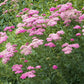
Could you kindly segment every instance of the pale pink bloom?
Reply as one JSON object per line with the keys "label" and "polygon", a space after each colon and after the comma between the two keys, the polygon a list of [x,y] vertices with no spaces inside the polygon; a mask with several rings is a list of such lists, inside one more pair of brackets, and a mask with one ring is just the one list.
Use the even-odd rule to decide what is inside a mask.
{"label": "pale pink bloom", "polygon": [[29,5],[33,5],[33,3],[32,3]]}
{"label": "pale pink bloom", "polygon": [[21,70],[18,71],[18,69],[15,73],[15,74],[19,73],[23,73],[23,71]]}
{"label": "pale pink bloom", "polygon": [[1,52],[0,51],[0,55],[4,56],[2,58],[2,63],[6,64],[10,59],[10,57],[13,57],[16,50],[16,47],[13,46],[9,43],[6,44],[6,49]]}
{"label": "pale pink bloom", "polygon": [[80,22],[84,20],[84,14],[79,17]]}
{"label": "pale pink bloom", "polygon": [[62,30],[61,30],[56,33],[60,35],[65,33],[64,32],[64,31]]}
{"label": "pale pink bloom", "polygon": [[45,40],[49,41],[52,41],[52,38],[48,38]]}
{"label": "pale pink bloom", "polygon": [[22,15],[23,13],[24,12],[20,12],[18,13]]}
{"label": "pale pink bloom", "polygon": [[9,58],[3,58],[2,61],[3,64],[5,64],[11,59]]}
{"label": "pale pink bloom", "polygon": [[55,0],[53,1],[57,1],[59,0]]}
{"label": "pale pink bloom", "polygon": [[34,68],[39,69],[41,68],[41,65],[39,65]]}
{"label": "pale pink bloom", "polygon": [[84,7],[81,9],[84,10]]}
{"label": "pale pink bloom", "polygon": [[30,78],[32,78],[36,76],[35,74],[31,74],[27,76]]}
{"label": "pale pink bloom", "polygon": [[24,49],[21,51],[21,54],[28,55],[32,53],[32,49],[29,44],[27,47],[26,45],[22,45],[20,49]]}
{"label": "pale pink bloom", "polygon": [[65,31],[62,30],[58,31],[55,35],[55,33],[49,35],[49,37],[45,40],[50,41],[55,40],[53,41],[61,40],[61,39],[60,35],[65,33],[63,32]]}
{"label": "pale pink bloom", "polygon": [[70,45],[67,43],[65,43],[61,46],[64,47]]}
{"label": "pale pink bloom", "polygon": [[3,55],[0,55],[0,58],[3,58]]}
{"label": "pale pink bloom", "polygon": [[73,51],[69,50],[71,51],[66,51],[63,53],[68,54],[69,54]]}
{"label": "pale pink bloom", "polygon": [[65,52],[68,51],[72,51],[72,48],[68,46],[67,46],[61,50]]}
{"label": "pale pink bloom", "polygon": [[77,24],[74,28],[73,26],[73,29],[80,29],[82,28],[78,25]]}
{"label": "pale pink bloom", "polygon": [[81,36],[81,33],[77,33],[76,36]]}
{"label": "pale pink bloom", "polygon": [[23,74],[22,74],[20,78],[23,79],[27,78],[25,77],[32,78],[36,76],[34,73],[37,73],[33,70],[28,72],[27,72]]}
{"label": "pale pink bloom", "polygon": [[84,29],[82,29],[82,32],[84,32]]}
{"label": "pale pink bloom", "polygon": [[28,13],[29,15],[38,14],[40,12],[36,10],[29,10]]}
{"label": "pale pink bloom", "polygon": [[79,48],[80,47],[79,44],[75,43],[77,44],[71,44],[70,46],[75,48]]}
{"label": "pale pink bloom", "polygon": [[31,66],[28,66],[27,69],[30,70],[35,68]]}
{"label": "pale pink bloom", "polygon": [[70,54],[72,51],[72,47],[77,48],[81,47],[78,45],[80,44],[75,43],[77,44],[70,44],[70,46],[67,42],[66,44],[65,42],[66,46],[67,47],[63,46],[64,44],[61,46],[64,47],[66,48],[63,48],[62,51],[66,54]]}
{"label": "pale pink bloom", "polygon": [[45,46],[54,47],[55,47],[57,46],[53,43],[51,42],[46,44],[45,45]]}
{"label": "pale pink bloom", "polygon": [[32,43],[29,45],[34,48],[38,47],[38,46],[43,44],[43,40],[37,39],[33,39]]}
{"label": "pale pink bloom", "polygon": [[7,37],[6,32],[0,32],[0,44],[7,40],[8,39],[8,35]]}
{"label": "pale pink bloom", "polygon": [[57,22],[53,20],[49,20],[48,24],[46,25],[50,26],[54,26],[58,23]]}
{"label": "pale pink bloom", "polygon": [[20,17],[22,15],[16,15],[16,17]]}
{"label": "pale pink bloom", "polygon": [[84,24],[83,27],[84,29]]}

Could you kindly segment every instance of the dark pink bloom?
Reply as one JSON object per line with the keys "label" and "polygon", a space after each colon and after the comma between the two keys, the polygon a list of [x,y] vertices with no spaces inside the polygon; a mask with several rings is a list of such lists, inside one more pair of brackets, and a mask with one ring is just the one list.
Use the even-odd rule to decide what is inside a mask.
{"label": "dark pink bloom", "polygon": [[28,41],[25,45],[27,46],[29,44]]}
{"label": "dark pink bloom", "polygon": [[73,37],[72,39],[71,37],[70,41],[74,41]]}
{"label": "dark pink bloom", "polygon": [[50,11],[53,11],[57,9],[58,8],[52,7],[51,6]]}
{"label": "dark pink bloom", "polygon": [[12,32],[11,28],[10,30],[9,28],[9,32]]}
{"label": "dark pink bloom", "polygon": [[53,69],[57,69],[58,67],[55,65],[53,65]]}
{"label": "dark pink bloom", "polygon": [[42,14],[42,16],[46,16],[46,14]]}
{"label": "dark pink bloom", "polygon": [[9,26],[13,29],[16,27],[14,26]]}
{"label": "dark pink bloom", "polygon": [[28,60],[24,60],[24,62],[28,62]]}

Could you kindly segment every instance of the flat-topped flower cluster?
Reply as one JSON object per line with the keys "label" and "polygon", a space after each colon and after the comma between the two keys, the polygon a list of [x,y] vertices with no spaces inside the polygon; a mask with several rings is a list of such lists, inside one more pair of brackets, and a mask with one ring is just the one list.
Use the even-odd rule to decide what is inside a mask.
{"label": "flat-topped flower cluster", "polygon": [[[63,25],[64,23],[65,27],[68,26],[70,26],[70,23],[73,21],[78,22],[80,24],[84,19],[84,14],[82,14],[82,12],[77,10],[72,7],[72,3],[65,3],[67,4],[62,4],[55,7],[50,8],[51,16],[50,14],[49,18],[45,18],[46,15],[45,14],[39,15],[39,11],[35,10],[31,10],[28,8],[24,8],[21,13],[20,11],[16,16],[16,17],[20,18],[21,16],[22,20],[22,23],[18,23],[17,25],[17,29],[14,31],[16,36],[17,35],[23,33],[29,34],[29,38],[31,36],[33,37],[31,43],[25,42],[26,43],[25,45],[21,45],[20,50],[22,51],[19,53],[26,55],[26,56],[31,54],[33,49],[38,48],[40,47],[38,46],[45,46],[43,47],[47,46],[46,47],[48,46],[53,49],[53,46],[55,49],[57,41],[62,41],[63,36],[66,32],[65,33],[64,29],[60,29],[59,31],[57,30],[53,32],[52,33],[50,29],[50,33],[45,35],[45,32],[51,28],[52,26],[52,28],[56,26],[58,22],[63,21]],[[13,65],[12,70],[13,71],[15,71],[15,75],[16,74],[24,73],[19,77],[22,79],[23,79],[27,78],[25,77],[32,78],[36,76],[35,73],[36,73],[35,69],[39,69],[42,68],[41,65],[38,65],[34,67],[33,66],[29,66],[28,65],[27,70],[32,70],[30,71],[26,71],[28,72],[23,73],[23,70],[22,71],[23,65],[21,64],[15,64],[17,65]],[[16,50],[16,46],[18,47],[18,45],[12,45],[10,44],[12,43],[7,43],[6,45],[6,49],[1,52],[0,53],[0,58],[2,58],[2,63],[6,64],[6,63],[11,59],[9,58],[14,56],[14,53],[19,52]],[[80,46],[80,44],[79,43],[75,43],[69,44],[68,42],[64,42],[61,46],[62,50],[64,53],[65,54],[70,54],[72,52],[73,48],[79,48]],[[6,32],[8,32],[8,31],[12,32],[15,27],[16,26],[8,26],[4,28],[4,30],[5,32],[0,32],[0,44],[7,40],[8,36],[7,37]],[[82,35],[81,33],[82,31],[83,35],[84,35],[84,30],[80,25],[76,25],[71,29],[78,30],[76,33],[75,36],[80,37]],[[58,67],[55,65],[53,65],[53,69],[57,69]],[[76,39],[72,38],[69,40],[75,42],[75,40]],[[43,36],[46,38],[43,39],[39,39]],[[25,60],[24,63],[28,62],[28,60]],[[80,32],[79,30],[81,30],[81,32]],[[13,1],[15,0],[11,0]],[[83,27],[84,29],[84,26]],[[48,37],[45,37],[46,36]]]}

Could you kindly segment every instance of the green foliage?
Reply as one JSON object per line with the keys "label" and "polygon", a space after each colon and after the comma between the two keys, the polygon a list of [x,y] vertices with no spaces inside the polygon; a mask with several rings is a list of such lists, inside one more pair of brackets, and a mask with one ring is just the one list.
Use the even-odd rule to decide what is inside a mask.
{"label": "green foliage", "polygon": [[[60,42],[58,41],[57,43],[53,42],[58,46],[54,48],[51,48],[43,46],[38,46],[40,47],[32,50],[33,53],[27,56],[20,54],[20,50],[21,45],[23,45],[27,42],[31,43],[31,41],[32,37],[29,37],[27,33],[16,35],[15,34],[15,30],[12,32],[7,32],[7,34],[9,37],[5,43],[0,44],[0,52],[4,50],[5,48],[6,43],[10,42],[12,44],[16,44],[18,45],[17,50],[19,50],[19,52],[14,54],[16,55],[15,56],[11,58],[11,60],[5,65],[1,63],[1,58],[0,61],[0,84],[83,84],[84,82],[84,75],[83,77],[84,71],[84,51],[83,53],[84,47],[84,38],[83,36],[79,37],[77,37],[74,35],[78,32],[75,30],[72,31],[72,28],[76,25],[78,25],[79,24],[73,21],[70,25],[72,26],[66,28],[61,20],[55,27],[49,27],[47,28],[45,34],[44,32],[44,36],[38,36],[39,38],[44,40],[46,44],[46,39],[50,33],[55,33],[59,30],[61,30],[61,29],[65,31],[65,35],[62,36],[62,41]],[[9,0],[6,5],[1,6],[0,9],[0,31],[4,31],[3,30],[6,26],[15,25],[15,26],[22,21],[21,20],[21,19],[16,18],[16,16],[22,9],[27,7],[28,8],[41,11],[40,12],[40,16],[43,12],[44,13],[47,15],[46,18],[50,16],[49,10],[52,6],[53,7],[57,6],[59,4],[63,4],[67,2],[68,1],[66,0],[59,0],[56,2],[53,0],[19,0],[19,1],[16,7],[15,7],[12,5],[17,3],[13,3],[11,6],[10,3],[11,1]],[[11,68],[14,64],[23,64],[24,68],[21,68],[24,70],[24,74],[26,72],[26,68],[30,65],[33,66],[40,65],[42,66],[41,70],[37,70],[36,72],[37,77],[33,78],[32,79],[28,78],[24,80],[23,80],[19,78],[21,74],[15,75]],[[74,49],[74,51],[69,55],[65,55],[61,50],[61,45],[66,42],[68,42],[71,44],[73,43],[77,43],[81,44],[80,48],[78,49]],[[83,0],[77,1],[79,0],[69,0],[68,2],[72,2],[74,7],[79,10],[84,6],[84,2]],[[9,12],[3,15],[3,10],[10,10],[8,9],[13,9],[16,11]],[[55,63],[58,67],[58,70],[52,70],[52,65],[54,65]],[[28,63],[24,63],[24,61],[20,58],[24,58],[23,57],[28,60]],[[75,42],[70,42],[70,38],[75,38]],[[81,28],[83,25],[83,23],[81,23]],[[33,6],[29,4],[32,3],[33,3]],[[80,30],[79,32],[81,32]]]}

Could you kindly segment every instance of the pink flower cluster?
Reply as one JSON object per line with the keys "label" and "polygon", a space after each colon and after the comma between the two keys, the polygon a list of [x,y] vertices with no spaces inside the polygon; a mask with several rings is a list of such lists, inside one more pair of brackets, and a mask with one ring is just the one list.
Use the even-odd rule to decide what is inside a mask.
{"label": "pink flower cluster", "polygon": [[39,65],[35,67],[29,66],[27,68],[28,70],[35,69],[40,69],[42,67]]}
{"label": "pink flower cluster", "polygon": [[13,28],[14,30],[15,26],[8,26],[4,28],[4,32],[5,31],[9,30],[11,32]]}
{"label": "pink flower cluster", "polygon": [[45,23],[44,25],[45,21],[43,18],[44,17],[38,16],[38,14],[39,12],[35,10],[30,10],[29,9],[28,14],[22,15],[22,18],[24,23],[20,23],[17,25],[18,29],[17,28],[16,33],[21,30],[21,29],[25,31],[25,29],[21,27],[31,27],[31,29],[28,29],[27,32],[30,33],[29,36],[36,35],[34,34],[39,35],[43,35],[43,32],[46,30],[41,27],[46,27]]}
{"label": "pink flower cluster", "polygon": [[57,47],[56,46],[54,43],[50,42],[46,44],[44,45],[46,46],[53,47]]}
{"label": "pink flower cluster", "polygon": [[40,40],[36,38],[34,39],[33,39],[32,43],[31,43],[28,45],[22,45],[20,49],[23,49],[21,52],[22,55],[24,52],[24,55],[27,55],[32,53],[32,47],[35,48],[39,47],[38,46],[43,44],[43,40]]}
{"label": "pink flower cluster", "polygon": [[79,19],[81,23],[84,19],[84,14],[79,17]]}
{"label": "pink flower cluster", "polygon": [[[65,25],[66,23],[67,27],[71,21],[71,19],[75,19],[73,20],[80,22],[79,16],[80,17],[82,15],[81,11],[77,11],[77,10],[73,8],[71,3],[65,3],[67,4],[62,4],[57,6],[56,8],[54,7],[50,8],[51,14],[51,16],[49,16],[49,19],[44,19],[44,17],[38,15],[39,11],[35,10],[30,10],[29,8],[25,8],[21,11],[23,12],[20,12],[21,15],[20,15],[22,18],[23,19],[23,23],[19,23],[18,26],[18,30],[17,28],[16,33],[17,35],[18,33],[17,32],[19,32],[19,30],[21,34],[22,33],[27,31],[23,28],[24,27],[25,27],[29,28],[27,27],[32,28],[27,30],[28,34],[29,32],[29,36],[38,35],[43,35],[43,31],[44,33],[45,31],[44,27],[45,28],[48,26],[55,26],[57,23],[57,21],[61,21],[60,20],[58,16],[60,16],[64,22]],[[27,11],[26,13],[25,11],[26,11]],[[24,11],[25,13],[24,15]],[[20,30],[21,30],[22,30],[21,32]]]}
{"label": "pink flower cluster", "polygon": [[42,67],[39,65],[35,66],[37,67],[28,66],[27,69],[32,71],[27,72],[23,74],[22,74],[20,78],[23,79],[27,78],[25,77],[32,78],[36,76],[37,75],[33,74],[37,72],[34,70],[30,70],[33,69],[40,69]]}
{"label": "pink flower cluster", "polygon": [[0,6],[5,5],[8,0],[4,0],[4,2],[0,3]]}
{"label": "pink flower cluster", "polygon": [[6,32],[0,32],[0,44],[7,40],[8,36],[7,37]]}
{"label": "pink flower cluster", "polygon": [[54,40],[56,43],[57,40],[61,40],[60,34],[61,35],[65,34],[64,33],[64,32],[65,31],[61,30],[59,31],[55,34],[55,33],[49,35],[49,36],[46,40],[50,43],[45,44],[45,46],[54,47],[56,47],[56,45],[50,41]]}
{"label": "pink flower cluster", "polygon": [[78,25],[77,24],[74,28],[73,26],[73,29],[80,29],[82,28]]}
{"label": "pink flower cluster", "polygon": [[76,36],[81,36],[81,33],[76,33]]}
{"label": "pink flower cluster", "polygon": [[[67,4],[62,4],[57,6],[56,8],[54,7],[50,8],[51,13],[52,13],[50,17],[50,18],[54,18],[58,16],[60,16],[64,22],[64,25],[65,23],[67,27],[71,21],[71,19],[73,19],[78,22],[82,22],[80,21],[83,20],[84,17],[83,16],[81,12],[82,11],[77,11],[77,9],[75,9],[72,7],[72,3],[65,3]],[[53,25],[57,23],[53,22]],[[60,19],[56,20],[59,21],[59,20]],[[56,11],[55,12],[55,10],[56,10]]]}
{"label": "pink flower cluster", "polygon": [[6,49],[1,52],[0,51],[0,56],[2,59],[2,63],[6,64],[10,59],[10,57],[13,57],[15,52],[17,52],[16,47],[18,45],[12,45],[9,43],[6,44]]}
{"label": "pink flower cluster", "polygon": [[25,77],[32,78],[36,76],[37,75],[33,74],[37,72],[34,70],[31,71],[27,72],[23,74],[22,74],[20,78],[23,79],[27,78]]}
{"label": "pink flower cluster", "polygon": [[29,8],[25,8],[21,11],[26,12],[24,11],[29,11]]}
{"label": "pink flower cluster", "polygon": [[84,34],[84,25],[82,30],[83,36]]}
{"label": "pink flower cluster", "polygon": [[22,69],[23,65],[20,64],[20,65],[17,64],[12,66],[12,71],[15,71],[15,74],[22,73],[23,73],[21,76],[20,78],[23,79],[27,78],[25,77],[32,78],[36,76],[37,75],[33,74],[37,72],[35,70],[30,70],[32,69],[40,69],[42,67],[39,65],[35,66],[37,67],[28,66],[27,69],[32,71],[29,71],[25,73],[24,74]]}
{"label": "pink flower cluster", "polygon": [[84,10],[84,7],[81,9]]}
{"label": "pink flower cluster", "polygon": [[[31,28],[32,28],[27,30],[27,33],[29,33],[29,36],[33,36],[33,35],[43,35],[43,32],[45,32],[45,29],[47,26],[53,26],[57,24],[57,21],[61,20],[59,18],[55,16],[55,17],[54,16],[50,16],[49,19],[45,19],[44,17],[38,15],[39,11],[36,10],[31,10],[27,8],[23,9],[24,11],[20,12],[22,14],[20,15],[22,18],[23,19],[23,23],[20,23],[17,26],[19,29],[16,30],[17,33],[20,28],[27,27],[28,28],[28,27]],[[26,14],[23,14],[23,12],[25,12]],[[53,8],[50,9],[53,10]],[[57,16],[58,16],[58,13],[57,13]],[[27,12],[25,12],[27,10]],[[45,15],[42,15],[45,16]],[[20,28],[19,27],[20,27]]]}
{"label": "pink flower cluster", "polygon": [[12,66],[12,71],[15,71],[15,74],[19,73],[23,73],[22,69],[20,69],[24,66],[23,65],[19,65],[17,64]]}
{"label": "pink flower cluster", "polygon": [[20,27],[17,29],[16,30],[15,34],[18,34],[26,32],[26,29],[22,28],[24,27]]}
{"label": "pink flower cluster", "polygon": [[50,36],[46,39],[48,42],[54,40],[56,43],[56,41],[61,39],[60,35],[63,35],[65,33],[63,32],[65,31],[62,30],[58,31],[55,35],[55,33],[48,35]]}
{"label": "pink flower cluster", "polygon": [[52,7],[51,6],[50,11],[53,11],[57,9],[58,8]]}
{"label": "pink flower cluster", "polygon": [[62,46],[62,47],[66,47],[61,50],[66,54],[70,54],[72,51],[72,47],[75,48],[79,48],[80,47],[79,44],[75,43],[77,44],[71,44],[69,45],[68,43],[64,43]]}

